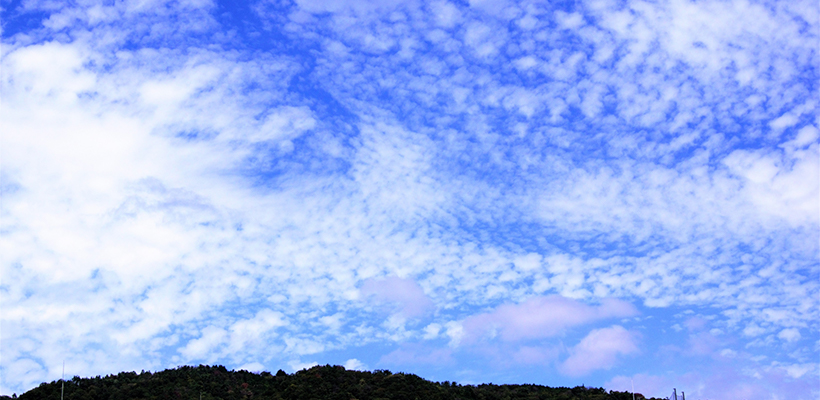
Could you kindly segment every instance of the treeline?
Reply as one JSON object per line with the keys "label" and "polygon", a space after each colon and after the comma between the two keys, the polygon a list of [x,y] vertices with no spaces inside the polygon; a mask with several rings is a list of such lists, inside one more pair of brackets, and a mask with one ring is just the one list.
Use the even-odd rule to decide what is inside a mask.
{"label": "treeline", "polygon": [[[449,382],[431,382],[412,374],[395,373],[385,370],[377,370],[372,372],[347,370],[340,366],[317,366],[290,374],[280,370],[274,375],[268,372],[229,371],[223,366],[186,366],[154,373],[148,372],[124,372],[103,377],[85,378],[75,377],[65,382],[64,400],[149,400],[154,399],[217,400],[263,399],[278,400],[379,400],[383,399],[408,400],[530,400],[633,400],[630,392],[607,391],[602,388],[566,387],[553,388],[537,385],[461,385]],[[22,400],[61,399],[61,381],[42,384],[18,397]],[[0,396],[0,400],[5,400],[15,397]]]}

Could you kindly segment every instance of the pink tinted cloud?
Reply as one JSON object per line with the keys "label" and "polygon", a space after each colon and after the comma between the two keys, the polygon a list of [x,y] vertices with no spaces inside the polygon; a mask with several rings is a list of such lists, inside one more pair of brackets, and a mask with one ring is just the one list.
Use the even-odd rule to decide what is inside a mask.
{"label": "pink tinted cloud", "polygon": [[763,400],[786,399],[802,400],[817,399],[820,394],[820,382],[816,375],[796,377],[790,375],[787,369],[781,366],[771,367],[752,366],[750,361],[735,365],[723,363],[709,365],[705,363],[700,372],[692,372],[678,375],[674,374],[663,376],[640,374],[632,376],[617,376],[605,384],[605,389],[621,391],[630,391],[633,381],[635,392],[643,394],[648,397],[667,397],[675,387],[679,394],[684,391],[687,398],[699,399],[746,400]]}
{"label": "pink tinted cloud", "polygon": [[558,360],[564,350],[562,346],[558,344],[523,344],[519,342],[508,343],[500,342],[496,342],[491,344],[485,344],[468,348],[467,350],[484,358],[488,364],[500,369],[516,368],[525,365],[552,365]]}
{"label": "pink tinted cloud", "polygon": [[717,350],[721,345],[719,338],[709,332],[695,332],[697,333],[690,334],[688,340],[689,350],[692,354],[703,355],[711,355],[718,356]]}
{"label": "pink tinted cloud", "polygon": [[552,362],[559,357],[559,350],[557,347],[543,346],[521,346],[510,352],[508,356],[515,364],[524,364],[528,365],[539,364],[547,364]]}
{"label": "pink tinted cloud", "polygon": [[486,337],[497,337],[506,342],[551,337],[559,334],[568,328],[609,318],[634,316],[638,313],[635,307],[629,303],[615,299],[604,299],[599,306],[590,306],[574,300],[559,296],[536,297],[520,304],[500,306],[494,311],[469,317],[463,321],[464,333],[464,341],[469,342]]}
{"label": "pink tinted cloud", "polygon": [[684,326],[690,331],[696,331],[704,329],[707,325],[708,321],[702,317],[697,316],[691,317],[684,321]]}
{"label": "pink tinted cloud", "polygon": [[371,297],[380,302],[391,303],[398,305],[400,314],[405,317],[410,318],[420,316],[433,307],[433,303],[420,286],[414,281],[410,279],[404,279],[396,277],[388,277],[381,279],[371,279],[365,280],[360,290],[361,294],[366,297]]}
{"label": "pink tinted cloud", "polygon": [[618,356],[638,352],[638,349],[634,335],[622,327],[617,325],[607,328],[592,330],[578,345],[570,350],[570,357],[561,364],[560,369],[562,373],[571,376],[582,376],[598,369],[609,369],[614,365]]}

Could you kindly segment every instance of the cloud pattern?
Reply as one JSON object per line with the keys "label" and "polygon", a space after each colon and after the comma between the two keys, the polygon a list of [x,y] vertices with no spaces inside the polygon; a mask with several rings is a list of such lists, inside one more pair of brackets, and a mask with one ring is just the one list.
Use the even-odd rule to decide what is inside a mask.
{"label": "cloud pattern", "polygon": [[300,368],[316,362],[412,370],[432,379],[566,384],[575,378],[622,390],[627,379],[645,383],[644,395],[664,395],[668,386],[688,385],[687,394],[705,397],[768,399],[773,392],[809,399],[818,396],[818,245],[820,238],[820,166],[817,106],[817,4],[810,2],[636,2],[395,1],[385,2],[259,1],[233,6],[211,1],[126,1],[113,4],[88,0],[65,5],[33,0],[3,7],[1,215],[2,392],[20,392],[58,375],[62,360],[77,375],[102,374],[125,369],[160,369],[184,363],[222,363],[235,368]]}

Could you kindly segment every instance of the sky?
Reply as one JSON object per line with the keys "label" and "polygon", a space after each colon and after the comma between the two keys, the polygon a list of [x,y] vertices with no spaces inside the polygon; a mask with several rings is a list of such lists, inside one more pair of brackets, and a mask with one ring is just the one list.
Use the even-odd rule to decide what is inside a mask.
{"label": "sky", "polygon": [[590,386],[667,397],[675,388],[691,399],[815,399],[820,397],[820,131],[818,108],[820,7],[816,1],[684,0],[586,1],[220,0],[3,0],[0,79],[0,394],[20,393],[62,376],[91,376],[211,363],[251,371],[296,371],[317,364],[412,373],[434,381]]}

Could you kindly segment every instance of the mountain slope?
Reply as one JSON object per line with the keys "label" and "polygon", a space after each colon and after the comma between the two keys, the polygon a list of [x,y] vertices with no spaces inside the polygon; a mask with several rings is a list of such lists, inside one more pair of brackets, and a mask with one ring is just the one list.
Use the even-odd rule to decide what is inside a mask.
{"label": "mountain slope", "polygon": [[[68,400],[136,400],[167,399],[238,400],[242,399],[301,400],[374,400],[380,399],[411,400],[466,400],[515,399],[564,400],[632,400],[632,394],[625,392],[608,392],[601,388],[566,387],[554,388],[537,385],[460,385],[448,382],[431,382],[412,374],[394,373],[384,370],[377,370],[372,372],[347,370],[340,366],[318,366],[288,374],[281,370],[274,375],[267,372],[230,371],[222,366],[200,366],[196,367],[186,366],[154,373],[146,372],[125,372],[104,377],[84,378],[76,377],[66,382],[64,398]],[[45,383],[19,396],[23,400],[60,399],[61,382],[55,381],[50,383]],[[10,398],[1,395],[0,400]]]}

